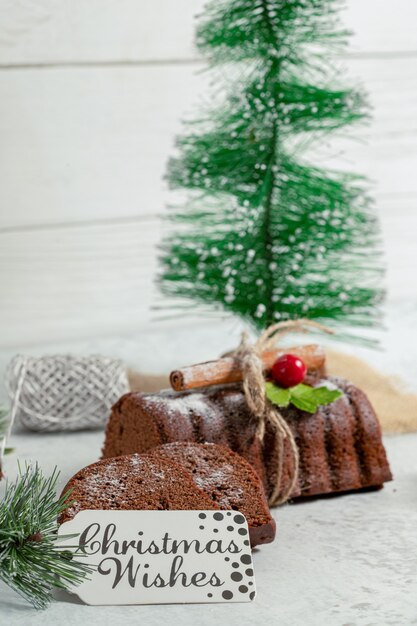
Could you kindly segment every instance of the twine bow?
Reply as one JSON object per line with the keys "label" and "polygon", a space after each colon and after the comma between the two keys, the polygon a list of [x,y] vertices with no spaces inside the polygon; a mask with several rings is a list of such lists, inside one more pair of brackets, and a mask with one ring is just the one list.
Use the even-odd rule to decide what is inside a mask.
{"label": "twine bow", "polygon": [[[269,506],[277,506],[286,502],[291,495],[298,480],[299,460],[298,448],[291,430],[278,408],[266,398],[263,365],[260,355],[276,347],[278,342],[287,334],[291,332],[307,332],[313,328],[333,335],[331,330],[319,323],[304,319],[276,323],[268,327],[254,344],[250,342],[248,334],[244,332],[239,346],[233,355],[240,360],[243,376],[243,388],[247,404],[256,422],[256,436],[263,444],[267,424],[270,424],[275,435],[275,455],[278,460],[277,474],[273,490],[269,498]],[[285,441],[287,442],[292,458],[292,467],[288,482],[284,487],[282,483]]]}

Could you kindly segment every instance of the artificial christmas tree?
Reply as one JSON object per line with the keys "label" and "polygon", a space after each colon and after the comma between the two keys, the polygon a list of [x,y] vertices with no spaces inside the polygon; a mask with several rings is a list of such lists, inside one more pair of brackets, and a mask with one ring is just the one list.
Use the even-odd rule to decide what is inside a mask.
{"label": "artificial christmas tree", "polygon": [[346,33],[338,25],[337,12],[341,3],[337,0],[216,0],[208,4],[199,24],[196,43],[217,71],[214,76],[217,99],[195,120],[187,124],[187,133],[178,140],[179,155],[169,164],[168,177],[172,187],[189,190],[188,204],[170,214],[177,227],[162,243],[160,283],[163,294],[194,299],[202,304],[219,306],[244,318],[259,329],[279,320],[305,317],[356,326],[373,326],[379,317],[377,305],[381,298],[377,226],[361,178],[352,174],[325,170],[314,164],[311,148],[329,134],[366,118],[366,106],[362,94],[354,88],[339,85],[340,70],[331,63],[332,53],[339,52],[346,42]]}

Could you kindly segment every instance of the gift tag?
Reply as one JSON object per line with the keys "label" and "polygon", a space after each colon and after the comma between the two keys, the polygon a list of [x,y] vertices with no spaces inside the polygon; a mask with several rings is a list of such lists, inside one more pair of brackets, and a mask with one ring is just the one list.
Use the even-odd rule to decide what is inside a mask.
{"label": "gift tag", "polygon": [[78,513],[74,519],[60,526],[58,533],[62,538],[61,545],[68,545],[76,558],[93,566],[94,570],[88,579],[72,590],[87,604],[97,605],[186,603],[213,602],[247,602],[253,600],[256,594],[248,527],[245,517],[237,511],[142,511],[85,510]]}

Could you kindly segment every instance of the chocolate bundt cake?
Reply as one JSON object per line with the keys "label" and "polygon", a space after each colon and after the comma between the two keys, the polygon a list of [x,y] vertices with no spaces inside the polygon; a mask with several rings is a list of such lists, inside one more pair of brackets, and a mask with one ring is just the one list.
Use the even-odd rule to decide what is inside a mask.
{"label": "chocolate bundt cake", "polygon": [[189,472],[195,484],[223,509],[233,509],[242,512],[247,519],[250,531],[251,545],[272,542],[275,536],[275,522],[270,514],[262,483],[259,477],[248,462],[225,446],[209,443],[174,442],[158,447],[145,454],[153,458],[164,458],[172,460]]}
{"label": "chocolate bundt cake", "polygon": [[[240,384],[234,384],[178,393],[170,391],[151,394],[131,393],[124,395],[114,406],[107,425],[103,454],[104,458],[137,452],[145,452],[162,444],[178,441],[211,442],[227,446],[245,458],[259,474],[269,496],[272,492],[277,472],[278,460],[274,455],[274,431],[267,425],[263,446],[255,435],[255,421],[251,419]],[[345,394],[330,405],[320,407],[316,414],[309,414],[291,406],[280,410],[292,430],[299,450],[300,464],[297,483],[291,496],[296,497],[348,491],[379,486],[392,478],[381,436],[380,426],[374,411],[365,394],[351,383],[341,379],[325,378],[317,384],[334,385]],[[284,484],[291,471],[292,455],[286,446],[282,479]]]}

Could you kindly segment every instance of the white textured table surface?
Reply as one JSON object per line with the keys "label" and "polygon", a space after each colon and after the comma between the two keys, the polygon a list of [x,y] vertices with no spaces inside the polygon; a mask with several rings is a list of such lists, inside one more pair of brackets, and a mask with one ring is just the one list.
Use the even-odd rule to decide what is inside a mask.
{"label": "white textured table surface", "polygon": [[[5,586],[0,584],[0,623],[10,626],[16,624],[49,626],[85,623],[91,625],[145,624],[155,626],[166,622],[173,626],[224,624],[228,626],[264,625],[291,626],[395,626],[417,624],[417,434],[389,437],[385,440],[395,479],[381,491],[317,500],[284,507],[275,511],[278,529],[276,543],[256,550],[254,558],[258,595],[252,604],[183,605],[112,607],[90,607],[72,602],[70,596],[60,597],[46,612],[36,612]],[[14,436],[13,443],[21,460],[37,459],[46,473],[56,464],[61,468],[62,485],[75,471],[98,458],[103,437],[102,433],[79,433],[68,435],[51,435],[19,434]],[[16,469],[16,454],[7,458],[6,472],[12,478]]]}

